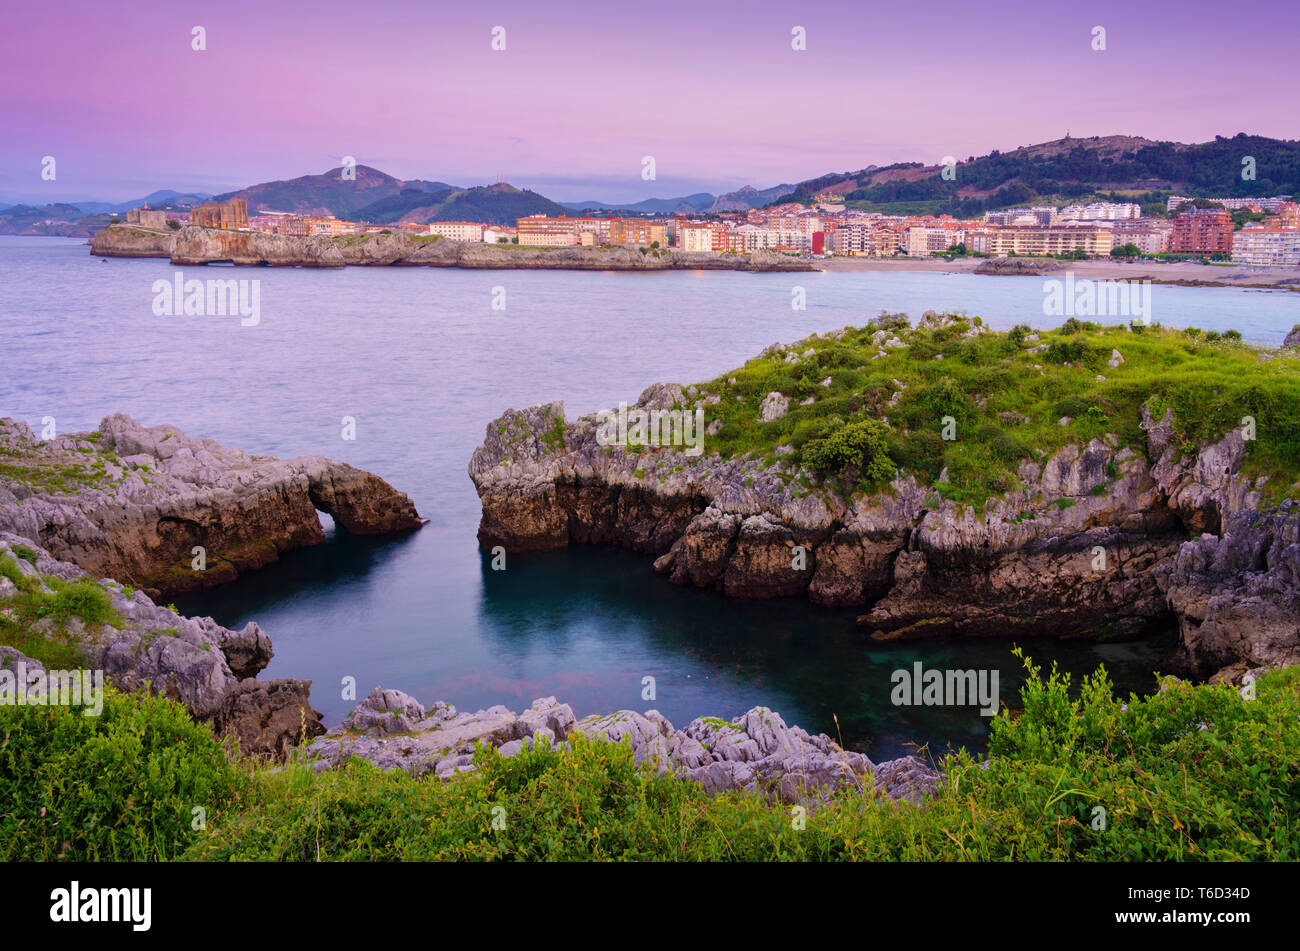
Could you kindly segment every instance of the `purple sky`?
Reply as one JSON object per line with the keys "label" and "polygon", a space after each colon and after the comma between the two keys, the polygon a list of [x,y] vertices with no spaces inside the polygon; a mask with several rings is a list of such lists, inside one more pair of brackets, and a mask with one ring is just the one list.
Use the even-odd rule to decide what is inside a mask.
{"label": "purple sky", "polygon": [[[120,5],[85,1],[10,4],[0,31],[0,199],[126,200],[163,187],[217,190],[327,170],[346,155],[398,176],[478,185],[502,177],[560,200],[632,200],[782,183],[873,164],[970,156],[1071,135],[1129,134],[1188,142],[1243,132],[1296,139],[1300,5],[1293,0],[1255,0],[1229,8],[1220,2],[892,2],[748,2],[452,3],[318,0],[312,3],[142,1]],[[207,51],[191,50],[191,27],[206,27]],[[39,178],[44,155],[57,158],[56,182]],[[643,155],[656,157],[657,181],[641,181]],[[490,50],[491,28],[506,27],[506,51]],[[795,24],[807,29],[807,51],[790,49]],[[1091,50],[1091,29],[1107,29],[1107,51]]]}

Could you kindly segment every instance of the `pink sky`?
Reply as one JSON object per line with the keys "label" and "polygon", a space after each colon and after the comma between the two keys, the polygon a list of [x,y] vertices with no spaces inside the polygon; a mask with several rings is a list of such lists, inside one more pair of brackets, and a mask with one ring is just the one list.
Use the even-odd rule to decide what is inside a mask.
{"label": "pink sky", "polygon": [[[346,155],[403,178],[428,178],[470,186],[504,178],[560,200],[633,200],[774,184],[895,161],[960,158],[1056,138],[1120,133],[1189,142],[1242,132],[1296,139],[1298,5],[1292,0],[1257,0],[1231,8],[1208,2],[975,3],[771,2],[436,3],[426,2],[143,2],[113,8],[98,1],[10,5],[0,37],[5,80],[0,89],[0,200],[130,199],[162,187],[217,190],[327,170]],[[41,181],[41,158],[56,157],[57,181]],[[657,181],[641,180],[643,155],[656,157]],[[1107,28],[1107,51],[1091,50],[1091,29]],[[191,50],[191,27],[206,28],[207,50]],[[506,27],[506,51],[491,50],[491,28]],[[807,50],[791,50],[791,28],[806,28]]]}

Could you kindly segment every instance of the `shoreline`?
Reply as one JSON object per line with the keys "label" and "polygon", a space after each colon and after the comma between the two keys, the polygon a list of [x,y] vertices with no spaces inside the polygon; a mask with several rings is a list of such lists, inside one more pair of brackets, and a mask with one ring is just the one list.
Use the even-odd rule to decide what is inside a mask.
{"label": "shoreline", "polygon": [[89,243],[92,257],[164,258],[179,266],[223,263],[250,266],[341,268],[351,266],[389,266],[479,269],[539,269],[609,271],[677,271],[726,270],[748,272],[818,272],[818,268],[809,260],[765,251],[743,256],[626,246],[590,247],[541,247],[479,244],[425,235],[370,233],[364,235],[299,237],[247,231],[230,231],[187,226],[171,233],[119,223],[94,234]]}
{"label": "shoreline", "polygon": [[[1076,277],[1103,280],[1149,280],[1153,283],[1181,286],[1214,286],[1251,288],[1300,292],[1300,268],[1200,264],[1188,262],[1126,262],[1100,259],[1068,262],[1055,259],[1022,258],[1026,264],[1040,261],[1052,269],[1037,275],[978,275],[994,277],[1009,276],[1036,277],[1073,272]],[[966,257],[950,261],[939,258],[863,258],[827,258],[818,262],[825,271],[889,272],[894,271],[919,272],[960,275],[973,274],[982,263],[999,259]]]}
{"label": "shoreline", "polygon": [[[544,269],[604,271],[673,271],[726,270],[760,272],[898,272],[999,277],[1035,277],[1071,273],[1081,279],[1122,280],[1183,287],[1231,287],[1262,290],[1300,292],[1300,268],[1184,262],[1121,261],[1106,259],[1071,261],[1034,258],[873,258],[863,257],[799,258],[764,252],[743,256],[661,249],[644,255],[631,247],[553,248],[482,245],[445,239],[430,242],[399,234],[356,236],[349,238],[304,238],[188,227],[168,234],[135,226],[115,225],[96,233],[86,242],[93,257],[164,258],[178,266],[229,263],[248,266],[335,267],[360,266],[418,266],[469,269]],[[980,274],[977,269],[990,262],[1013,260],[1041,273]]]}

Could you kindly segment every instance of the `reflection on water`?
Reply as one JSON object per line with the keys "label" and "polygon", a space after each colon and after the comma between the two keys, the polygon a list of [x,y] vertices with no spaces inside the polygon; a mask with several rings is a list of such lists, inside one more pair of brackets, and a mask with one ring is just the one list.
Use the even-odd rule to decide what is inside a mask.
{"label": "reflection on water", "polygon": [[[405,689],[426,702],[446,698],[465,709],[504,703],[518,710],[538,695],[556,694],[580,713],[657,708],[679,726],[698,715],[734,716],[755,705],[766,705],[807,729],[841,736],[844,743],[880,759],[929,743],[932,753],[953,746],[984,749],[988,722],[972,707],[896,707],[890,702],[892,672],[920,661],[927,667],[998,670],[1001,701],[1015,708],[1023,670],[1010,652],[1013,641],[945,639],[897,644],[873,643],[853,624],[857,611],[819,608],[802,599],[746,601],[672,584],[651,570],[651,558],[631,553],[587,548],[509,556],[506,571],[492,571],[490,553],[479,552],[474,645],[448,653],[443,638],[416,639],[409,654],[396,659],[386,649],[372,654],[377,632],[365,622],[379,616],[403,629],[429,631],[432,620],[421,607],[403,619],[392,599],[404,548],[423,542],[419,534],[396,539],[351,536],[339,529],[321,546],[296,552],[228,587],[178,599],[178,607],[234,626],[256,618],[275,635],[277,658],[269,674],[315,676],[314,702],[334,722],[352,706],[331,687],[351,672],[363,693],[378,683]],[[1039,639],[1026,645],[1030,654],[1079,676],[1104,663],[1121,693],[1150,691],[1169,640],[1103,644]],[[338,627],[338,612],[358,619],[350,637],[336,642],[327,632]],[[303,613],[332,620],[303,638],[295,635]],[[644,677],[654,677],[655,699],[642,700]]]}

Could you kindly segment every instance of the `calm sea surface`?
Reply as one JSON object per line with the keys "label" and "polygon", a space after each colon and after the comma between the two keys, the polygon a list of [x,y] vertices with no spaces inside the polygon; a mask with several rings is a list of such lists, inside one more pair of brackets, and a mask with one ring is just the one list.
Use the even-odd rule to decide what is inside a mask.
{"label": "calm sea surface", "polygon": [[[511,557],[506,572],[492,572],[474,537],[481,508],[465,468],[488,423],[505,409],[564,398],[569,418],[634,398],[651,382],[705,380],[739,365],[769,344],[864,322],[884,309],[918,316],[927,309],[965,311],[1002,330],[1020,322],[1044,328],[1041,279],[905,273],[746,274],[725,272],[649,274],[384,268],[339,270],[184,268],[186,277],[260,279],[260,324],[247,328],[233,317],[159,317],[152,314],[153,282],[177,270],[163,260],[95,259],[81,242],[67,239],[0,237],[0,415],[21,418],[38,430],[43,416],[54,416],[60,432],[93,429],[104,415],[123,410],[149,426],[165,422],[231,446],[285,457],[317,452],[377,473],[411,496],[430,525],[402,539],[361,539],[332,530],[326,545],[296,553],[229,586],[177,601],[180,608],[235,627],[256,619],[272,637],[277,655],[265,675],[313,678],[313,703],[334,724],[353,704],[341,699],[341,678],[353,675],[362,694],[378,684],[471,709],[502,703],[518,711],[536,696],[554,694],[584,713],[656,707],[680,726],[698,714],[731,717],[761,703],[813,731],[840,732],[846,744],[882,758],[919,744],[983,746],[986,723],[973,711],[890,705],[890,673],[919,659],[928,666],[1000,669],[1002,698],[1014,703],[1019,671],[1008,642],[943,641],[887,647],[871,643],[853,625],[854,611],[819,610],[800,600],[743,602],[669,584],[639,555],[590,549]],[[1276,345],[1300,316],[1300,295],[1252,290],[1154,286],[1152,318],[1167,325],[1239,330],[1250,340]],[[1147,690],[1164,650],[1157,642],[1098,645],[1039,640],[1029,645],[1033,658],[1083,673],[1104,662],[1121,690]],[[807,289],[807,310],[791,310],[791,287]],[[356,441],[341,439],[343,416],[357,419]],[[645,676],[656,678],[656,700],[640,699]],[[505,288],[505,311],[490,308],[496,287]]]}

